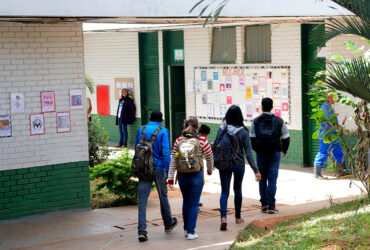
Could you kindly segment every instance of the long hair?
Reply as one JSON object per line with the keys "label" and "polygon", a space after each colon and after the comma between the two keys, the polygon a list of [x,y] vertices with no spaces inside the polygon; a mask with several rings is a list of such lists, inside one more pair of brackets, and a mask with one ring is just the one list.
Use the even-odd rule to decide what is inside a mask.
{"label": "long hair", "polygon": [[226,124],[231,125],[235,127],[241,127],[241,126],[245,127],[243,122],[244,120],[240,107],[235,105],[232,105],[227,111],[227,112],[223,120],[224,121],[226,121]]}
{"label": "long hair", "polygon": [[198,137],[198,133],[199,123],[196,117],[192,116],[190,116],[184,120],[184,128],[182,132],[182,135],[186,137]]}
{"label": "long hair", "polygon": [[[129,96],[129,92],[128,89],[123,89],[122,88],[121,93],[120,101],[124,100],[124,101],[128,100]],[[127,94],[126,97],[123,97],[123,91],[126,91]]]}

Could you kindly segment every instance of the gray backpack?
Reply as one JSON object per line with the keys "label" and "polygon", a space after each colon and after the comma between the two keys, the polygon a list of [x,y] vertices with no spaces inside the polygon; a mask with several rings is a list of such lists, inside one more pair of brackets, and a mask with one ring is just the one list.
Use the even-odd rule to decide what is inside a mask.
{"label": "gray backpack", "polygon": [[142,129],[141,139],[139,143],[136,145],[134,158],[133,159],[131,168],[133,176],[137,177],[143,180],[152,180],[154,171],[153,152],[153,144],[156,138],[162,127],[160,126],[155,130],[149,141],[145,140],[146,128],[145,124]]}
{"label": "gray backpack", "polygon": [[203,165],[202,159],[199,155],[200,146],[199,139],[197,138],[193,138],[183,137],[183,138],[178,144],[178,155],[175,162],[177,171],[184,173],[192,173],[200,171]]}

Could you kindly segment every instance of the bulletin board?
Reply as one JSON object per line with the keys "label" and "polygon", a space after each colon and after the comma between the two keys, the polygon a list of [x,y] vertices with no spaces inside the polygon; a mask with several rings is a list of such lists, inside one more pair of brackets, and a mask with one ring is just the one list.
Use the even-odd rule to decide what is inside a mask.
{"label": "bulletin board", "polygon": [[290,66],[221,66],[219,67],[194,67],[194,74],[195,101],[196,113],[196,117],[204,119],[209,119],[222,120],[224,117],[228,108],[232,105],[237,105],[241,108],[245,121],[251,121],[262,113],[261,104],[261,100],[265,97],[269,97],[273,99],[274,105],[273,113],[277,116],[281,117],[286,123],[290,123],[291,119],[290,110]]}

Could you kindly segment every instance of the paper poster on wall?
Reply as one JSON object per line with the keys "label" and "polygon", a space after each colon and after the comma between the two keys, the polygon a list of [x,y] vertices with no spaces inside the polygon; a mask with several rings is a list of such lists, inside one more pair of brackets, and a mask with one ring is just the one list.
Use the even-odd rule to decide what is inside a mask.
{"label": "paper poster on wall", "polygon": [[24,113],[24,94],[22,93],[11,93],[11,113]]}
{"label": "paper poster on wall", "polygon": [[227,110],[227,106],[225,105],[220,105],[220,116],[221,118],[225,117]]}
{"label": "paper poster on wall", "polygon": [[281,84],[281,98],[285,99],[284,98],[288,99],[288,94],[289,96],[288,91],[289,93],[288,85],[289,84]]}
{"label": "paper poster on wall", "polygon": [[227,96],[227,104],[231,105],[232,103],[232,96]]}
{"label": "paper poster on wall", "polygon": [[220,83],[219,88],[219,90],[221,94],[225,94],[226,93],[225,90],[225,83]]}
{"label": "paper poster on wall", "polygon": [[195,84],[195,88],[197,93],[200,93],[201,89],[201,83],[200,82],[196,82]]}
{"label": "paper poster on wall", "polygon": [[202,70],[204,71],[201,71],[201,81],[206,81],[206,71]]}
{"label": "paper poster on wall", "polygon": [[252,88],[250,87],[246,87],[246,99],[252,99]]}
{"label": "paper poster on wall", "polygon": [[273,98],[279,98],[281,97],[280,92],[280,84],[278,83],[274,83],[272,84],[273,90],[273,95],[272,93]]}
{"label": "paper poster on wall", "polygon": [[5,115],[7,116],[0,116],[0,137],[10,137],[12,136],[12,132],[11,117],[10,115]]}
{"label": "paper poster on wall", "polygon": [[55,103],[55,92],[53,91],[42,91],[41,93],[40,91],[41,105],[41,112],[45,113],[48,112],[55,112],[56,108]]}
{"label": "paper poster on wall", "polygon": [[288,77],[287,72],[281,72],[281,76],[280,81],[283,83],[287,83],[288,81]]}
{"label": "paper poster on wall", "polygon": [[289,111],[289,106],[288,102],[283,102],[282,105],[282,111],[286,112]]}
{"label": "paper poster on wall", "polygon": [[62,133],[71,132],[71,127],[70,112],[66,111],[68,112],[58,112],[56,113],[57,125],[57,133]]}
{"label": "paper poster on wall", "polygon": [[255,83],[252,87],[252,97],[254,98],[258,98],[259,96],[259,86],[256,84]]}
{"label": "paper poster on wall", "polygon": [[225,105],[227,101],[226,99],[226,95],[220,95],[220,104],[224,104]]}
{"label": "paper poster on wall", "polygon": [[194,79],[192,78],[188,78],[187,81],[187,89],[188,93],[193,93],[194,91]]}
{"label": "paper poster on wall", "polygon": [[83,107],[82,96],[83,92],[82,89],[74,89],[70,90],[70,108],[73,110],[78,109],[82,109]]}
{"label": "paper poster on wall", "polygon": [[207,116],[210,117],[214,117],[214,104],[208,104],[207,107]]}
{"label": "paper poster on wall", "polygon": [[226,88],[227,90],[231,90],[232,88],[232,80],[231,76],[226,76],[225,78],[225,82]]}
{"label": "paper poster on wall", "polygon": [[207,97],[207,93],[202,93],[202,104],[207,104],[207,100],[208,102]]}
{"label": "paper poster on wall", "polygon": [[269,80],[272,80],[272,71],[268,71],[266,74],[266,78]]}
{"label": "paper poster on wall", "polygon": [[259,91],[266,91],[266,77],[262,76],[258,78]]}
{"label": "paper poster on wall", "polygon": [[275,116],[281,117],[281,108],[279,107],[274,107],[274,112]]}
{"label": "paper poster on wall", "polygon": [[239,80],[239,85],[240,87],[244,87],[245,85],[245,81],[244,77],[240,77]]}
{"label": "paper poster on wall", "polygon": [[210,103],[214,103],[214,105],[218,106],[220,103],[220,97],[218,93],[214,93],[212,94],[211,95],[211,100],[207,101]]}
{"label": "paper poster on wall", "polygon": [[245,106],[246,110],[245,111],[246,115],[246,119],[248,120],[252,120],[253,118],[253,104],[251,103],[247,103]]}
{"label": "paper poster on wall", "polygon": [[31,114],[29,115],[30,125],[30,135],[40,135],[45,134],[44,113],[40,113],[38,114]]}
{"label": "paper poster on wall", "polygon": [[254,72],[252,75],[252,82],[255,83],[257,82],[258,73]]}
{"label": "paper poster on wall", "polygon": [[218,72],[213,72],[213,80],[217,81],[219,77],[218,76]]}
{"label": "paper poster on wall", "polygon": [[208,91],[213,90],[213,84],[212,80],[208,80],[207,83],[207,90],[210,90]]}

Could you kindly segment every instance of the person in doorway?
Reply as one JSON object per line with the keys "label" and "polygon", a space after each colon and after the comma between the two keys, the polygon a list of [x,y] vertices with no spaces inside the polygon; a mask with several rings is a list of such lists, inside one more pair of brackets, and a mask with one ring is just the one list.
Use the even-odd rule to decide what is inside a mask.
{"label": "person in doorway", "polygon": [[[183,198],[183,203],[182,210],[184,225],[185,236],[189,240],[193,240],[199,237],[195,232],[196,222],[197,222],[199,201],[200,199],[204,183],[203,172],[202,168],[203,164],[201,162],[203,156],[207,162],[207,171],[208,175],[212,175],[213,165],[213,154],[209,143],[206,138],[198,134],[199,123],[197,118],[191,116],[185,119],[184,128],[180,137],[176,139],[172,151],[171,163],[168,178],[168,183],[170,188],[173,188],[175,171],[178,170],[178,179],[180,188]],[[183,166],[192,168],[192,172],[183,172]],[[181,152],[189,152],[189,153],[184,156]],[[185,160],[182,161],[182,156]]]}
{"label": "person in doorway", "polygon": [[273,99],[266,97],[262,99],[262,109],[263,113],[253,120],[250,131],[252,146],[257,155],[257,164],[262,177],[262,178],[259,184],[260,199],[261,205],[261,212],[264,213],[274,214],[278,212],[276,208],[275,201],[276,187],[280,162],[281,154],[285,157],[289,148],[290,138],[289,132],[283,119],[274,115],[271,111],[273,107]]}
{"label": "person in doorway", "polygon": [[[327,133],[329,129],[338,124],[338,120],[335,116],[335,124],[328,122],[321,123],[321,127],[319,131],[319,135],[320,143],[319,151],[315,158],[314,165],[314,178],[321,180],[326,180],[329,178],[322,175],[321,171],[324,166],[325,162],[327,159],[330,152],[331,152],[334,159],[337,165],[338,173],[338,177],[344,177],[350,175],[345,168],[343,158],[343,150],[338,139],[332,142],[328,143],[324,143],[324,136],[331,134],[336,132],[334,131]],[[333,93],[329,90],[326,95],[326,100],[320,108],[326,112],[324,116],[327,118],[331,118],[335,114],[335,110],[332,106],[335,102],[335,97]]]}
{"label": "person in doorway", "polygon": [[117,110],[116,119],[116,125],[118,125],[119,129],[120,138],[119,143],[116,147],[127,147],[128,136],[127,125],[129,124],[133,124],[135,120],[136,112],[136,107],[132,98],[128,96],[128,91],[127,89],[123,89],[121,93],[121,97],[119,101]]}
{"label": "person in doorway", "polygon": [[221,135],[222,135],[224,130],[226,130],[235,136],[238,142],[238,146],[235,159],[231,162],[231,167],[225,170],[220,170],[219,172],[221,183],[221,188],[222,190],[220,198],[221,225],[219,230],[223,231],[227,230],[227,206],[230,189],[231,177],[234,176],[234,181],[233,185],[234,193],[235,214],[236,224],[240,224],[244,222],[241,216],[242,196],[242,184],[245,171],[245,156],[249,164],[255,175],[256,181],[260,181],[261,177],[257,166],[253,157],[249,133],[248,129],[244,125],[243,121],[244,121],[241,109],[237,105],[232,105],[227,111],[224,119],[222,120],[227,124],[222,124],[219,129],[216,138],[216,142]]}
{"label": "person in doorway", "polygon": [[154,110],[151,114],[150,121],[152,121],[145,126],[145,131],[143,131],[143,126],[140,127],[136,136],[135,147],[140,141],[143,133],[145,132],[145,139],[149,141],[158,128],[159,130],[153,144],[153,151],[154,173],[153,180],[145,180],[139,179],[138,192],[139,199],[138,220],[138,238],[140,242],[147,241],[148,239],[146,227],[147,227],[146,220],[146,207],[148,198],[152,188],[152,182],[154,181],[156,185],[160,201],[161,213],[165,228],[165,232],[169,233],[174,229],[177,224],[177,218],[173,217],[172,218],[170,205],[168,199],[167,178],[171,159],[171,155],[169,131],[165,128],[162,128],[161,122],[163,121],[163,115],[159,110]]}

